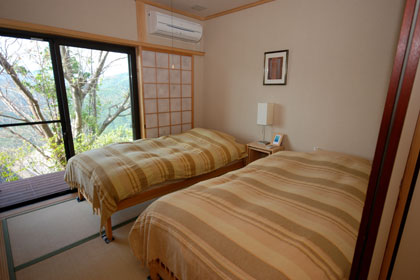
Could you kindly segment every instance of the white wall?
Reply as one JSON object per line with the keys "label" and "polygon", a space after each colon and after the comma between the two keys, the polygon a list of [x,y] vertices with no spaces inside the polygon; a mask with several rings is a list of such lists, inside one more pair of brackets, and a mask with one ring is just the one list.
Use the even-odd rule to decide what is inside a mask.
{"label": "white wall", "polygon": [[[374,150],[398,36],[404,1],[384,0],[363,1],[325,0],[314,1],[296,0],[277,0],[277,1],[205,22],[206,57],[195,57],[195,125],[219,129],[232,133],[244,142],[261,138],[260,130],[256,123],[257,102],[276,102],[276,117],[274,130],[287,133],[287,148],[298,150],[310,150],[315,146],[356,154],[372,158]],[[137,41],[136,9],[134,0],[0,0],[0,17],[76,30]],[[288,82],[287,86],[262,86],[263,52],[281,49],[290,49]],[[401,173],[391,178],[391,185],[369,278],[374,279],[380,265],[392,215]],[[401,149],[407,152],[407,140],[410,136],[409,128],[404,128]],[[405,164],[406,156],[397,153],[396,166]]]}
{"label": "white wall", "polygon": [[10,19],[33,23],[46,25],[97,34],[132,40],[137,40],[137,29],[135,0],[32,0],[0,0],[0,18]]}
{"label": "white wall", "polygon": [[[261,138],[261,129],[256,124],[257,102],[271,102],[276,104],[274,130],[287,134],[286,148],[301,151],[310,151],[315,146],[362,156],[369,158],[373,157],[400,27],[404,1],[386,0],[355,0],[351,1],[323,0],[316,1],[294,0],[279,0],[212,20],[206,22],[204,97],[202,106],[203,124],[207,127],[232,133],[245,143]],[[286,86],[262,86],[264,52],[289,49],[288,81]]]}

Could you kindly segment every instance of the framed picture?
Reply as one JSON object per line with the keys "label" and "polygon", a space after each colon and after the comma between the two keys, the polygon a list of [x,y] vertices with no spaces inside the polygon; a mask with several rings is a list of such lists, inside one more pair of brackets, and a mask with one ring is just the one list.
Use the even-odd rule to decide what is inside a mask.
{"label": "framed picture", "polygon": [[265,52],[264,55],[264,74],[263,85],[286,85],[287,77],[288,54],[288,50],[283,50],[279,51]]}
{"label": "framed picture", "polygon": [[272,143],[271,144],[276,146],[280,146],[282,142],[283,138],[283,134],[279,134],[277,133],[275,134],[274,135],[272,141]]}

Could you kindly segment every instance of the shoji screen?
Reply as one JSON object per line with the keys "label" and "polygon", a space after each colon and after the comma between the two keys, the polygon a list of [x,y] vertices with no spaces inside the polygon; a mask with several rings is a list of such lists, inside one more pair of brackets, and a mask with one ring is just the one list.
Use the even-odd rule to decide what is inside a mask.
{"label": "shoji screen", "polygon": [[192,56],[187,56],[147,50],[142,50],[142,77],[145,129],[145,136],[148,138],[172,134],[176,134],[193,128],[193,60]]}

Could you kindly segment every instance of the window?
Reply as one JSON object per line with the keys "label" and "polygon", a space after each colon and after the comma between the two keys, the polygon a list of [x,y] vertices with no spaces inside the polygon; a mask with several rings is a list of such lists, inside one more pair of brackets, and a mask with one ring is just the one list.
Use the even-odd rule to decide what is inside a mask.
{"label": "window", "polygon": [[124,53],[76,47],[65,45],[60,45],[60,55],[65,84],[70,121],[72,130],[74,150],[75,154],[116,142],[129,141],[133,139],[133,118],[130,110],[132,105],[131,99],[129,61],[129,55]]}
{"label": "window", "polygon": [[192,56],[188,56],[148,50],[142,50],[142,78],[145,127],[145,133],[146,137],[157,137],[165,135],[180,133],[193,128],[193,60]]}
{"label": "window", "polygon": [[68,159],[75,154],[112,143],[136,139],[140,137],[139,113],[135,53],[134,48],[99,43],[25,32],[0,29],[0,184],[63,171]]}
{"label": "window", "polygon": [[56,90],[49,42],[20,38],[0,36],[0,133],[1,183],[64,170],[66,162],[63,141],[62,125]]}

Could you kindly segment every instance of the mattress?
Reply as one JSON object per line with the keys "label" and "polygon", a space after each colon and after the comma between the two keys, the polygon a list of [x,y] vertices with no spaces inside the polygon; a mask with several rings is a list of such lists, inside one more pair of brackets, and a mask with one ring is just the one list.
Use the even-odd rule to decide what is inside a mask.
{"label": "mattress", "polygon": [[371,167],[371,163],[363,159],[339,154],[319,153],[302,153],[286,151],[276,153],[266,158],[255,161],[246,167],[219,177],[199,183],[186,189],[165,196],[152,203],[138,218],[130,231],[129,238],[130,246],[134,254],[143,264],[147,265],[157,260],[172,271],[178,279],[346,279],[349,275]]}
{"label": "mattress", "polygon": [[116,211],[119,202],[138,194],[151,186],[171,180],[175,180],[189,178],[210,172],[246,156],[245,145],[237,143],[232,136],[213,130],[196,128],[181,134],[166,136],[154,139],[143,139],[131,142],[117,143],[98,149],[91,150],[72,157],[66,167],[64,178],[71,188],[80,188],[86,198],[90,201],[95,212],[101,215],[101,228],[106,220]]}

